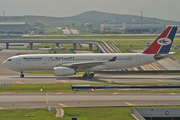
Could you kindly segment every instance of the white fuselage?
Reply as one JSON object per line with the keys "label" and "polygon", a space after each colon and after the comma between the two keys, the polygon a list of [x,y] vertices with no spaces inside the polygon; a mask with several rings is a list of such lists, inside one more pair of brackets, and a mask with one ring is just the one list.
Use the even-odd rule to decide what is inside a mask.
{"label": "white fuselage", "polygon": [[[131,53],[130,53],[98,53],[94,54],[41,54],[23,55],[13,56],[3,63],[6,67],[10,69],[14,69],[22,71],[28,71],[49,70],[53,70],[55,66],[56,67],[60,66],[63,64],[75,63],[86,62],[105,61],[107,61],[113,58],[113,57],[117,57],[117,59],[115,61],[105,62],[101,65],[90,68],[89,67],[88,70],[89,71],[94,71],[106,69],[122,69],[135,67],[154,62],[156,61],[154,58],[154,54]],[[87,68],[82,68],[84,69],[78,69],[75,71],[86,71],[87,69]]]}

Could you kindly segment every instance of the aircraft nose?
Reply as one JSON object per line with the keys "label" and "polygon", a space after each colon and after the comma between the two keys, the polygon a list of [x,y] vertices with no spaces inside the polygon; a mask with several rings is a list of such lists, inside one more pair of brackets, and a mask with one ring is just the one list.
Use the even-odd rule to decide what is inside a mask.
{"label": "aircraft nose", "polygon": [[5,67],[6,67],[7,62],[5,61],[1,64]]}

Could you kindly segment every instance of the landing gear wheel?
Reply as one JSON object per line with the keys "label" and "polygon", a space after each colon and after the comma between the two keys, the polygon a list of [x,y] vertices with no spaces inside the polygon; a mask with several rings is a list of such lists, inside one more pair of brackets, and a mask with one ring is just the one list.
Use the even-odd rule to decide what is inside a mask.
{"label": "landing gear wheel", "polygon": [[83,76],[83,78],[87,78],[88,76],[86,72]]}
{"label": "landing gear wheel", "polygon": [[89,78],[93,78],[94,77],[94,73],[91,73],[89,76]]}
{"label": "landing gear wheel", "polygon": [[23,78],[24,76],[24,74],[21,74],[20,77]]}

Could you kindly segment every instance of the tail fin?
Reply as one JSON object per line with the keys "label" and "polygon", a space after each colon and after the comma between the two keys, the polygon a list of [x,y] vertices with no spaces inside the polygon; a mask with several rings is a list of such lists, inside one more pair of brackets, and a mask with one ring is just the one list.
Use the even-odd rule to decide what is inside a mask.
{"label": "tail fin", "polygon": [[108,61],[114,61],[118,58],[117,57],[113,57],[113,58]]}
{"label": "tail fin", "polygon": [[174,37],[176,33],[178,26],[169,26],[154,42],[142,53],[145,54],[168,54],[169,52],[174,39]]}

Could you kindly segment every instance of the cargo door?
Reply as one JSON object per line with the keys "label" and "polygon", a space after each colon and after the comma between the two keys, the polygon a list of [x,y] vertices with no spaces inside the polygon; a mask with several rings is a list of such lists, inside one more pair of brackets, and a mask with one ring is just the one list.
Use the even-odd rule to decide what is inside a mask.
{"label": "cargo door", "polygon": [[141,57],[142,56],[138,55],[136,57],[136,62],[141,62]]}

